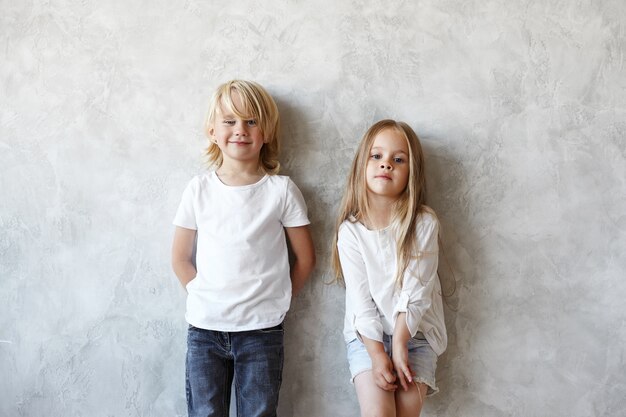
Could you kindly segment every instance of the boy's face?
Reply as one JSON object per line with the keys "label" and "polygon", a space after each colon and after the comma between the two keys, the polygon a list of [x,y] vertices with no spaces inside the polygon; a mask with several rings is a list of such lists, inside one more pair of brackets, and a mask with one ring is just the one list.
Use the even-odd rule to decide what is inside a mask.
{"label": "boy's face", "polygon": [[[217,144],[222,152],[224,163],[228,163],[232,161],[243,162],[258,163],[261,148],[265,142],[262,131],[256,120],[252,118],[240,118],[226,106],[222,103],[219,108],[215,120],[211,129],[209,130],[210,140]],[[232,98],[235,110],[241,114],[244,107],[239,94],[233,91]]]}

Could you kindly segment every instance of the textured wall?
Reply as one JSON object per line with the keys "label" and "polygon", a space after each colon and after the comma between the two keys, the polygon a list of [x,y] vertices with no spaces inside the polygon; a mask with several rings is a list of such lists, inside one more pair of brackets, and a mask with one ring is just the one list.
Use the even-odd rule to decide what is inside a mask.
{"label": "textured wall", "polygon": [[[299,184],[308,202],[320,264],[304,294],[295,300],[287,321],[287,355],[280,416],[317,417],[358,416],[358,406],[348,375],[341,333],[344,290],[325,284],[333,220],[350,160],[361,134],[373,122],[386,116],[406,120],[421,134],[427,157],[431,204],[441,217],[445,252],[458,281],[456,293],[448,299],[449,350],[440,360],[438,376],[442,392],[427,402],[426,416],[619,416],[626,407],[626,308],[626,121],[626,5],[622,0],[520,1],[473,0],[369,1],[92,1],[0,1],[0,416],[185,416],[184,381],[185,327],[184,294],[169,266],[172,219],[184,186],[202,168],[203,123],[208,97],[217,84],[233,77],[252,78],[264,84],[276,98],[283,116],[284,170]],[[444,265],[441,270],[445,287],[451,289],[451,271]]]}

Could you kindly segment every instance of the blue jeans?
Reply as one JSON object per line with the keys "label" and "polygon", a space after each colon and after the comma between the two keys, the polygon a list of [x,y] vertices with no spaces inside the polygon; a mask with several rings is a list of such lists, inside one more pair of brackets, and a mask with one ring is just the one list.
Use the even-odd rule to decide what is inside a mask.
{"label": "blue jeans", "polygon": [[186,384],[188,411],[189,417],[228,417],[232,383],[234,378],[237,417],[275,417],[282,377],[284,351],[283,346],[283,326],[281,324],[275,327],[253,331],[233,332],[223,332],[200,329],[189,325],[186,367]]}

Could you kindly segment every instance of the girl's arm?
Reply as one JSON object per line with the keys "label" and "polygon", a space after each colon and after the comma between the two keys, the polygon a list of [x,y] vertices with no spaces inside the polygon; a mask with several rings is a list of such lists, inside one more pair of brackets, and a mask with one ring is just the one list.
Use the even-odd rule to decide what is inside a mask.
{"label": "girl's arm", "polygon": [[408,363],[408,342],[411,337],[410,332],[406,324],[406,313],[400,313],[396,320],[393,336],[392,347],[392,351],[393,365],[398,376],[402,387],[406,391],[408,388],[408,384],[412,383],[412,372]]}
{"label": "girl's arm", "polygon": [[316,259],[314,247],[309,226],[297,227],[285,227],[287,237],[295,259],[290,269],[290,273],[292,285],[292,296],[296,296],[304,286],[315,266]]}
{"label": "girl's arm", "polygon": [[361,339],[372,361],[372,372],[375,383],[380,388],[386,391],[395,391],[398,386],[394,384],[396,380],[396,376],[394,373],[394,365],[391,359],[384,349],[383,343],[361,336]]}
{"label": "girl's arm", "polygon": [[392,349],[393,360],[396,371],[399,376],[402,387],[406,389],[408,383],[412,381],[411,371],[408,365],[408,340],[416,334],[424,313],[432,306],[433,294],[438,279],[437,275],[438,257],[438,237],[439,227],[437,219],[432,215],[424,214],[424,221],[418,226],[417,237],[417,244],[418,256],[410,262],[404,275],[402,288],[398,302],[394,309],[394,335]]}
{"label": "girl's arm", "polygon": [[172,267],[182,286],[185,288],[190,281],[195,278],[197,272],[193,260],[193,253],[194,249],[197,230],[189,229],[177,226],[175,232],[172,247]]}
{"label": "girl's arm", "polygon": [[393,391],[397,389],[393,363],[384,349],[382,341],[383,330],[377,306],[371,296],[367,274],[362,254],[355,237],[346,227],[340,227],[337,246],[344,280],[346,288],[346,299],[354,314],[353,328],[357,336],[363,343],[372,361],[372,375],[377,386],[385,391]]}
{"label": "girl's arm", "polygon": [[383,327],[379,311],[371,295],[367,272],[357,237],[348,227],[342,225],[339,230],[338,235],[337,248],[346,290],[346,308],[350,308],[353,314],[352,325],[354,331],[361,340],[367,338],[376,341],[383,342]]}
{"label": "girl's arm", "polygon": [[[410,333],[411,337],[415,336],[424,315],[432,306],[433,296],[438,279],[437,275],[438,257],[438,223],[436,218],[432,216],[425,219],[417,232],[417,256],[411,260],[404,274],[402,288],[393,312],[394,328],[397,328],[396,323],[399,319],[404,322]],[[399,313],[405,313],[401,319]]]}

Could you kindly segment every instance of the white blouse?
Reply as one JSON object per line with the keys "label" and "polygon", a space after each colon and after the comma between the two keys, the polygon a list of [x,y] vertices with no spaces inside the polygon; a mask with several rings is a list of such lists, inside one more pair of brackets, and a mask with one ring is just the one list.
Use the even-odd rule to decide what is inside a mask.
{"label": "white blouse", "polygon": [[396,268],[396,240],[391,226],[381,230],[368,230],[361,222],[345,220],[340,227],[338,234],[338,250],[346,287],[346,312],[344,324],[344,339],[348,342],[362,335],[373,340],[382,341],[384,333],[392,336],[398,313],[406,313],[406,324],[412,337],[420,330],[438,356],[446,349],[447,342],[440,283],[437,275],[438,257],[438,235],[439,225],[436,216],[426,211],[420,217],[416,229],[416,235],[418,256],[410,261],[404,275],[402,287],[398,288],[395,281]]}

